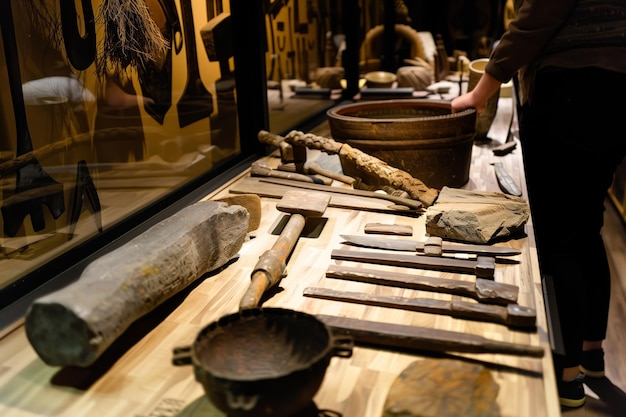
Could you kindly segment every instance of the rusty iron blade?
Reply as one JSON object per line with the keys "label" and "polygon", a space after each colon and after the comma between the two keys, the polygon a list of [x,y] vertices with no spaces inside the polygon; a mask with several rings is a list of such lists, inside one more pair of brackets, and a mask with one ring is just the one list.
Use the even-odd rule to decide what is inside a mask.
{"label": "rusty iron blade", "polygon": [[[377,237],[379,236],[370,236],[348,235],[342,234],[341,237],[346,241],[352,244],[359,246],[380,249],[403,251],[416,251],[420,252],[424,250],[424,242],[408,239]],[[463,253],[496,256],[512,256],[521,254],[520,250],[513,248],[486,245],[468,244],[460,244],[443,242],[442,247],[442,252]]]}

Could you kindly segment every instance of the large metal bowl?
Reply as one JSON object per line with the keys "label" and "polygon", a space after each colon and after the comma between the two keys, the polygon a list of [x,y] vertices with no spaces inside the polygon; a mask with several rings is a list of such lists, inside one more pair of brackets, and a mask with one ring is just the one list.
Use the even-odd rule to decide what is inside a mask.
{"label": "large metal bowl", "polygon": [[207,326],[199,333],[192,346],[175,349],[173,364],[178,365],[193,364],[196,380],[202,384],[209,400],[219,409],[231,417],[291,417],[310,405],[322,382],[331,357],[351,357],[353,342],[350,337],[334,337],[328,327],[314,316],[292,310],[276,308],[257,308],[243,310],[237,313],[225,316]]}

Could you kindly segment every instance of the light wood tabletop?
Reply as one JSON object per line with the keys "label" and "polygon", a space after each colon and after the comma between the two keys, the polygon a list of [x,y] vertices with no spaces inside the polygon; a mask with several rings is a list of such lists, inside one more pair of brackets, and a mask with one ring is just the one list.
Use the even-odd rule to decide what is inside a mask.
{"label": "light wood tabletop", "polygon": [[[314,402],[319,409],[332,411],[346,417],[380,417],[391,385],[401,372],[415,361],[441,356],[484,365],[499,386],[497,401],[502,417],[560,416],[543,295],[532,231],[532,219],[527,223],[525,236],[496,244],[522,250],[514,258],[518,264],[496,264],[495,281],[519,286],[518,304],[536,309],[538,327],[532,331],[515,330],[501,324],[460,319],[442,315],[303,297],[304,288],[311,286],[373,294],[444,300],[468,300],[460,296],[327,278],[324,274],[330,265],[342,264],[443,278],[471,280],[471,275],[363,264],[330,259],[334,249],[348,249],[340,234],[363,234],[365,225],[371,223],[403,224],[412,226],[414,240],[425,240],[425,216],[407,216],[382,212],[329,207],[324,212],[325,223],[318,237],[300,237],[287,263],[287,273],[263,302],[263,307],[280,307],[312,314],[322,314],[466,333],[494,340],[544,348],[544,357],[488,353],[412,353],[356,345],[350,358],[333,357]],[[173,348],[192,344],[201,329],[224,315],[236,312],[250,281],[252,269],[261,255],[272,246],[278,236],[271,232],[286,214],[276,209],[278,199],[263,197],[261,224],[244,243],[236,259],[222,270],[204,277],[139,321],[90,368],[48,367],[30,346],[23,327],[18,326],[0,339],[0,414],[4,417],[81,417],[222,416],[208,401],[190,366],[172,365]],[[490,133],[491,142],[474,144],[470,181],[463,188],[488,191],[499,191],[491,162],[501,162],[525,190],[520,146],[505,156],[493,156],[492,148],[504,142],[508,131],[512,105],[511,98],[501,98],[497,117]],[[222,197],[229,194],[229,188],[250,175],[245,172],[206,199]],[[274,154],[261,159],[269,166],[280,164],[280,159]],[[321,161],[330,156],[310,153]]]}

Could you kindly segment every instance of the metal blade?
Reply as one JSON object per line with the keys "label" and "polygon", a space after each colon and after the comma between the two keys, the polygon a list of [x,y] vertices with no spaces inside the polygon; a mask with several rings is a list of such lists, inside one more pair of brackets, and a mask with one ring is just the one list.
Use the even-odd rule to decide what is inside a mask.
{"label": "metal blade", "polygon": [[[343,239],[352,244],[365,247],[401,251],[423,251],[424,247],[424,242],[407,239],[391,238],[387,238],[375,236],[340,235]],[[512,248],[470,244],[458,244],[443,242],[442,247],[443,252],[467,253],[496,256],[508,256],[519,255],[522,251]]]}

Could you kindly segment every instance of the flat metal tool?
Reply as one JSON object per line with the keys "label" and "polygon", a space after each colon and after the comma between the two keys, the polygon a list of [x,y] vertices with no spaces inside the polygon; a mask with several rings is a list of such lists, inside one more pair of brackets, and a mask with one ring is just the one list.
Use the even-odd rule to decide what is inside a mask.
{"label": "flat metal tool", "polygon": [[502,191],[510,195],[517,196],[521,196],[522,192],[520,187],[505,168],[502,163],[498,162],[490,164],[494,166],[495,173],[498,184]]}
{"label": "flat metal tool", "polygon": [[[347,235],[343,234],[339,236],[350,243],[358,246],[381,249],[404,251],[411,251],[424,252],[425,242],[410,239],[394,238],[388,238],[376,236],[369,236]],[[521,251],[514,248],[487,245],[469,244],[459,244],[446,242],[442,242],[442,252],[460,253],[477,254],[493,256],[510,256],[519,255]]]}

